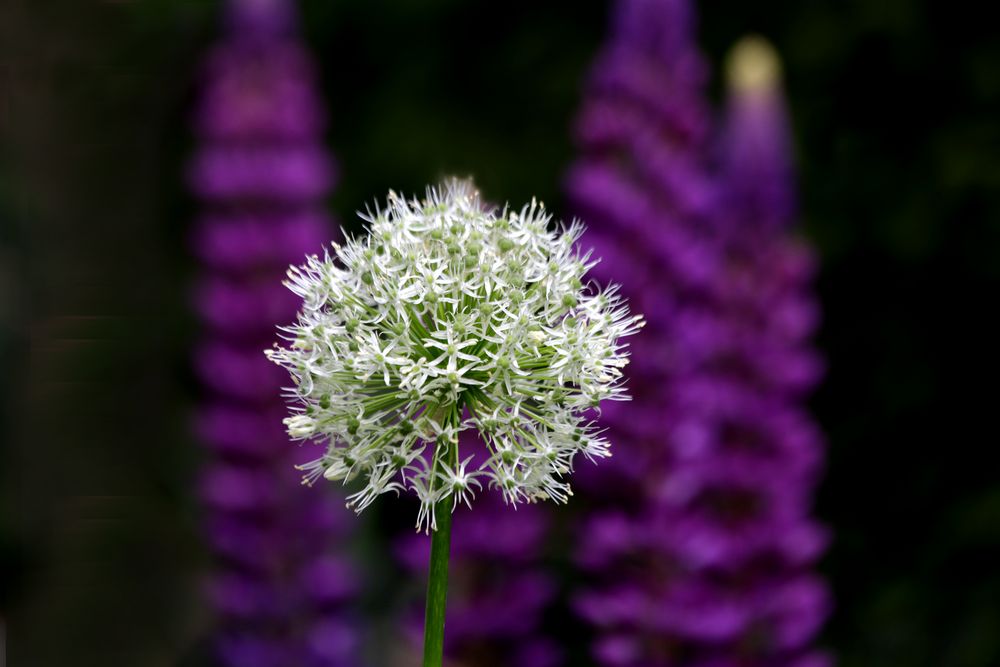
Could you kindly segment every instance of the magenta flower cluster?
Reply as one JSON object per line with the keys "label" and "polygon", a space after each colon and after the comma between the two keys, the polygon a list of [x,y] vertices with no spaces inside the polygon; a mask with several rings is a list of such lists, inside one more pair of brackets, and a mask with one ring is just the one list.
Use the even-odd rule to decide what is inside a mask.
{"label": "magenta flower cluster", "polygon": [[194,366],[205,396],[195,415],[195,430],[208,449],[199,488],[206,515],[204,527],[215,562],[207,590],[217,618],[218,631],[213,643],[221,663],[234,667],[332,667],[357,665],[358,633],[345,604],[357,593],[357,577],[341,546],[354,520],[338,496],[302,487],[295,465],[302,462],[299,448],[289,442],[281,423],[285,411],[280,390],[286,378],[261,352],[273,339],[275,323],[291,319],[299,308],[299,300],[280,284],[288,266],[327,243],[333,230],[322,203],[334,183],[335,169],[321,142],[326,115],[314,87],[314,68],[307,53],[294,37],[294,13],[286,1],[230,1],[225,15],[227,36],[209,53],[194,127],[200,145],[189,168],[190,184],[203,209],[194,229],[192,246],[201,268],[195,287],[195,306],[205,331],[195,351]]}
{"label": "magenta flower cluster", "polygon": [[816,666],[829,664],[828,656],[810,647],[831,605],[825,584],[811,571],[827,542],[826,532],[808,516],[822,460],[821,436],[803,407],[803,395],[817,383],[822,365],[808,343],[819,316],[810,289],[815,260],[807,248],[788,234],[794,211],[787,131],[776,84],[735,87],[723,130],[716,132],[704,99],[706,68],[694,46],[692,10],[688,0],[619,0],[609,42],[593,67],[575,133],[582,154],[568,175],[567,190],[575,211],[591,227],[586,240],[603,259],[598,276],[613,275],[649,324],[633,341],[629,380],[634,402],[606,409],[603,420],[617,446],[612,469],[595,474],[588,499],[596,508],[580,521],[577,560],[592,582],[575,596],[576,612],[594,629],[593,654],[600,664],[617,667]]}

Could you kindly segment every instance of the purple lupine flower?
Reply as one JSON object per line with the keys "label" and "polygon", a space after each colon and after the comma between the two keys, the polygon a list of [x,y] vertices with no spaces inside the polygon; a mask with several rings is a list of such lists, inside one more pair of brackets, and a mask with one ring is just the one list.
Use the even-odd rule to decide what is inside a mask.
{"label": "purple lupine flower", "polygon": [[[445,643],[445,656],[456,666],[479,667],[514,665],[521,667],[556,667],[563,662],[560,647],[541,631],[543,617],[558,593],[555,578],[540,562],[551,530],[551,517],[547,506],[538,503],[521,505],[514,512],[497,489],[488,488],[477,496],[475,511],[459,506],[453,520]],[[408,532],[396,542],[396,557],[407,572],[425,574],[429,566],[429,535]],[[422,638],[422,609],[413,608],[405,624],[409,646],[418,647]],[[473,451],[473,466],[484,460],[485,448],[473,435],[462,439],[463,451]]]}
{"label": "purple lupine flower", "polygon": [[191,165],[190,183],[204,210],[193,231],[192,246],[202,268],[195,289],[195,304],[205,332],[194,354],[194,367],[206,391],[195,417],[195,430],[209,451],[198,489],[207,514],[203,525],[216,563],[207,591],[219,623],[214,645],[221,663],[235,667],[329,667],[357,665],[358,636],[346,604],[357,594],[357,577],[341,546],[353,524],[340,499],[302,487],[295,465],[304,461],[281,427],[285,409],[279,395],[285,377],[261,352],[270,345],[276,323],[292,318],[300,306],[296,297],[279,284],[289,264],[318,249],[330,239],[332,226],[322,204],[336,173],[323,147],[324,111],[316,92],[311,58],[294,36],[294,7],[284,0],[231,0],[226,7],[224,39],[209,54],[195,126],[200,145]]}
{"label": "purple lupine flower", "polygon": [[[721,143],[721,185],[725,194],[720,210],[728,275],[720,275],[720,296],[734,325],[733,344],[719,358],[730,365],[734,393],[742,390],[742,402],[752,410],[727,426],[749,433],[735,442],[754,445],[739,461],[748,468],[757,467],[762,478],[753,487],[756,515],[766,524],[770,539],[744,558],[741,573],[762,589],[755,620],[769,635],[758,652],[766,659],[781,658],[785,664],[829,664],[830,657],[809,648],[827,615],[831,604],[827,587],[811,570],[827,543],[827,534],[809,516],[822,462],[822,445],[818,430],[805,409],[804,397],[822,377],[823,365],[809,340],[819,321],[819,307],[811,286],[817,263],[811,247],[791,234],[796,212],[790,129],[780,85],[780,65],[777,55],[765,40],[751,37],[738,43],[729,57],[728,74],[730,92]],[[766,489],[780,486],[782,496],[767,495]]]}
{"label": "purple lupine flower", "polygon": [[[584,240],[602,259],[592,273],[601,280],[613,274],[647,318],[646,328],[631,341],[633,363],[627,369],[634,395],[632,403],[605,407],[602,421],[615,429],[620,452],[628,447],[628,455],[614,456],[609,467],[598,472],[602,495],[632,495],[635,483],[648,479],[649,466],[662,467],[665,462],[662,444],[664,425],[675,421],[665,411],[676,411],[676,401],[664,378],[694,373],[697,368],[696,350],[684,350],[679,346],[698,347],[711,331],[684,330],[690,337],[665,346],[662,342],[679,334],[674,324],[680,316],[694,321],[700,313],[700,295],[711,288],[719,260],[711,221],[718,197],[706,164],[711,117],[703,96],[707,70],[692,42],[693,15],[688,0],[622,0],[615,7],[611,37],[593,67],[574,131],[581,154],[567,175],[566,187],[571,205],[588,227]],[[615,478],[627,483],[610,483]]]}
{"label": "purple lupine flower", "polygon": [[727,126],[724,167],[719,178],[710,169],[710,117],[703,98],[705,68],[693,45],[692,11],[686,0],[619,0],[611,40],[594,67],[576,132],[582,155],[568,175],[567,188],[573,206],[591,229],[588,240],[605,260],[597,269],[616,276],[637,309],[647,314],[648,326],[633,340],[629,371],[634,400],[628,407],[606,409],[603,419],[617,445],[614,468],[595,473],[589,500],[594,508],[581,525],[578,562],[593,580],[574,600],[579,615],[596,630],[592,654],[601,664],[617,666],[828,665],[828,658],[808,647],[829,609],[827,587],[808,570],[825,546],[827,534],[807,516],[822,456],[818,432],[799,402],[818,379],[820,364],[806,342],[817,321],[817,309],[807,289],[814,263],[807,250],[784,237],[794,207],[784,122],[772,88],[770,103],[734,97]]}

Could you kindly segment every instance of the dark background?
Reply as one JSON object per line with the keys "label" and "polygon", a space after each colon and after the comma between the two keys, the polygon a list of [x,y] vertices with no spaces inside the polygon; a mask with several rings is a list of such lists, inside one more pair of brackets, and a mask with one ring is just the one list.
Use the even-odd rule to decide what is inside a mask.
{"label": "dark background", "polygon": [[[195,390],[185,360],[194,329],[185,300],[190,271],[184,239],[193,208],[179,177],[191,140],[186,126],[196,64],[215,33],[215,4],[201,0],[4,0],[0,8],[0,390],[3,396],[0,516],[0,604],[12,665],[178,665],[201,639],[206,616],[195,595],[196,573],[205,559],[197,540],[197,507],[189,490],[198,452],[185,433],[185,415]],[[711,0],[700,3],[700,43],[714,70],[711,93],[718,101],[720,60],[733,40],[754,30],[772,39],[784,57],[801,174],[804,232],[818,245],[824,265],[818,283],[826,318],[818,341],[831,369],[813,404],[829,440],[829,465],[816,512],[836,533],[823,567],[838,603],[823,639],[844,666],[984,666],[1000,664],[1000,482],[988,457],[996,447],[997,326],[986,319],[997,307],[1000,275],[1000,39],[984,3],[889,0],[770,1]],[[319,62],[331,118],[329,140],[345,171],[331,205],[343,220],[391,187],[412,193],[444,173],[473,173],[490,199],[518,201],[536,195],[560,211],[560,175],[573,157],[566,127],[578,103],[578,83],[605,33],[606,2],[410,0],[307,0],[303,28]]]}

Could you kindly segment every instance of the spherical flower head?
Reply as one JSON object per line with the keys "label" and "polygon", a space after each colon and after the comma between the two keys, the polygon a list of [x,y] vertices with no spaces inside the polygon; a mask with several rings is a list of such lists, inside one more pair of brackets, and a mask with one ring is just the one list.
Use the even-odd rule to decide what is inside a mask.
{"label": "spherical flower head", "polygon": [[[326,453],[303,468],[307,485],[322,476],[332,480],[362,479],[364,487],[348,499],[359,513],[383,492],[413,491],[421,502],[417,528],[436,529],[434,506],[445,499],[468,504],[485,483],[500,490],[508,504],[549,498],[564,503],[572,493],[566,479],[578,454],[594,460],[611,455],[592,418],[603,400],[626,400],[622,372],[628,360],[624,338],[642,327],[642,317],[630,315],[615,285],[604,289],[585,282],[585,274],[597,262],[576,246],[584,228],[577,223],[550,230],[551,216],[535,200],[518,212],[486,206],[469,181],[452,181],[428,191],[425,199],[408,201],[390,192],[386,207],[365,213],[369,233],[290,269],[286,285],[304,301],[296,323],[282,329],[286,342],[266,354],[290,372],[295,386],[289,390],[293,414],[284,421],[292,438],[324,444]],[[471,428],[477,430],[488,452],[477,465],[459,452],[458,434]]]}

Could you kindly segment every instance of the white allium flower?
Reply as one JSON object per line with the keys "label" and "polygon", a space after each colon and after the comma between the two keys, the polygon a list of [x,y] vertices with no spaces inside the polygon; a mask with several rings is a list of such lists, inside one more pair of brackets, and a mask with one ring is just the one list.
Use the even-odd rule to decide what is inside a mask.
{"label": "white allium flower", "polygon": [[[565,480],[578,453],[592,459],[610,456],[608,444],[587,414],[603,400],[626,400],[621,378],[628,354],[621,340],[643,325],[642,316],[630,316],[616,286],[601,290],[584,282],[585,274],[596,262],[575,246],[584,228],[575,222],[557,232],[549,229],[550,215],[534,201],[517,212],[487,208],[469,182],[453,181],[427,192],[426,199],[407,201],[390,191],[387,207],[364,215],[370,233],[289,270],[287,286],[305,302],[296,323],[282,329],[288,344],[267,351],[268,357],[288,370],[296,385],[287,392],[296,405],[285,423],[292,438],[318,440],[327,448],[323,456],[303,467],[307,484],[320,477],[345,481],[360,477],[365,486],[349,499],[358,512],[384,492],[409,489],[421,500],[417,528],[435,529],[434,504],[448,498],[469,504],[483,477],[511,503],[547,498],[565,503],[571,492]],[[459,452],[459,432],[476,428],[489,449],[488,459],[474,472]]]}

